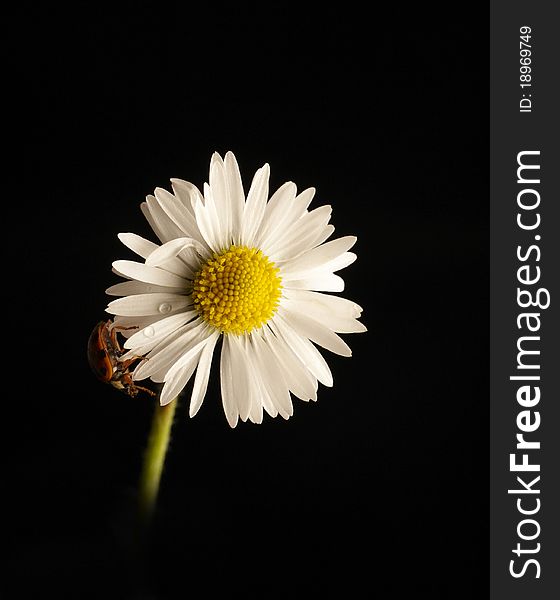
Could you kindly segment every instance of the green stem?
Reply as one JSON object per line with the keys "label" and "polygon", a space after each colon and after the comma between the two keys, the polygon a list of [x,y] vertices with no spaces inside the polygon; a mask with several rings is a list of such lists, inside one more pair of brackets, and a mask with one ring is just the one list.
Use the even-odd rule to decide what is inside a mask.
{"label": "green stem", "polygon": [[140,479],[139,492],[139,512],[140,518],[144,524],[148,524],[154,512],[166,453],[169,442],[173,418],[179,400],[175,399],[164,407],[156,404],[146,450]]}

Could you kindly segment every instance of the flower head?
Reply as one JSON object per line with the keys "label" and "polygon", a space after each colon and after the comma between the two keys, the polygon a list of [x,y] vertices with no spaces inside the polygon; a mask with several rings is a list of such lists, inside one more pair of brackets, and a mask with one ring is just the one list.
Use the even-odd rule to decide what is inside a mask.
{"label": "flower head", "polygon": [[326,242],[335,229],[330,223],[331,206],[307,210],[316,190],[309,188],[298,194],[294,182],[285,183],[269,197],[269,164],[257,170],[246,197],[235,156],[228,151],[223,160],[217,153],[211,159],[209,179],[202,192],[189,182],[172,178],[173,194],[159,187],[141,205],[142,212],[162,244],[158,245],[132,233],[121,233],[118,238],[144,261],[117,260],[113,264],[114,271],[128,280],[108,288],[107,294],[122,297],[110,302],[107,309],[126,338],[124,359],[141,356],[147,357],[133,371],[133,380],[150,379],[164,383],[160,398],[162,406],[175,398],[194,375],[189,414],[195,416],[206,394],[214,349],[221,338],[220,376],[223,407],[229,424],[234,428],[239,419],[262,423],[263,413],[287,418],[294,413],[290,393],[303,400],[317,400],[318,381],[327,386],[334,385],[331,371],[315,344],[343,356],[351,356],[350,349],[337,333],[365,332],[366,328],[357,320],[362,309],[352,301],[322,292],[342,292],[345,283],[335,272],[351,264],[357,256],[349,251],[357,239],[351,235]]}

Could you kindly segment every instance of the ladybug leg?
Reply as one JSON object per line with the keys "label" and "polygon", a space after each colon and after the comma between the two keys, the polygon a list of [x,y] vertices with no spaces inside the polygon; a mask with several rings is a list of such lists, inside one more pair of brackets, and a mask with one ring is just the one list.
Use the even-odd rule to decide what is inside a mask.
{"label": "ladybug leg", "polygon": [[157,394],[153,391],[147,388],[142,386],[138,386],[134,385],[133,387],[137,390],[140,390],[145,392],[149,394],[150,396],[155,397],[156,395]]}
{"label": "ladybug leg", "polygon": [[[117,330],[125,330],[138,329],[138,326],[123,327],[125,326],[115,326],[113,323],[110,329],[111,342],[116,350],[118,357],[125,353],[119,342],[117,336]],[[119,361],[122,366],[122,370],[126,371],[136,360],[141,360],[143,359],[148,360],[144,357],[140,356],[134,356],[124,361]]]}
{"label": "ladybug leg", "polygon": [[129,395],[134,396],[136,395],[138,390],[143,391],[154,397],[156,396],[156,393],[149,389],[145,387],[136,385],[133,381],[131,376],[128,372],[123,376],[123,380],[128,389]]}
{"label": "ladybug leg", "polygon": [[113,325],[110,329],[110,338],[114,348],[119,354],[122,353],[122,349],[119,342],[116,334],[117,332],[115,326]]}
{"label": "ladybug leg", "polygon": [[121,366],[122,364],[122,368],[125,372],[135,361],[140,360],[150,360],[146,357],[142,356],[134,356],[124,361],[120,361]]}
{"label": "ladybug leg", "polygon": [[111,341],[119,353],[122,353],[122,348],[118,340],[117,335],[117,331],[124,330],[138,329],[138,326],[133,326],[127,327],[121,326],[117,326],[112,322],[110,330]]}

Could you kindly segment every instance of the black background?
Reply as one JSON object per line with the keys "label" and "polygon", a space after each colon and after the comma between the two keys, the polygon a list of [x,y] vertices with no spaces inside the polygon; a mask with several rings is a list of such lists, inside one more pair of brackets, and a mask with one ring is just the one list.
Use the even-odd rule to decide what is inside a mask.
{"label": "black background", "polygon": [[[349,597],[398,598],[410,593],[422,598],[478,598],[487,591],[488,204],[487,15],[471,13],[447,18],[430,10],[376,9],[368,17],[357,4],[304,10],[300,5],[204,4],[137,2],[29,11],[22,25],[24,36],[15,52],[21,63],[24,179],[14,205],[24,210],[19,263],[25,279],[20,306],[25,310],[11,385],[4,391],[10,410],[5,427],[12,440],[9,457],[9,526],[6,597],[28,597],[31,588],[69,598],[183,598],[200,589],[207,595],[222,589],[269,598],[280,592],[318,597],[331,590]],[[91,328],[105,313],[105,288],[119,280],[110,272],[112,260],[134,257],[115,236],[129,230],[155,240],[138,207],[146,195],[176,176],[203,186],[212,151],[236,153],[246,187],[258,166],[271,163],[271,190],[288,180],[318,189],[312,207],[331,203],[336,236],[357,235],[358,261],[343,272],[347,296],[363,306],[368,333],[345,337],[355,353],[350,360],[326,353],[336,383],[331,390],[320,386],[318,403],[295,401],[294,417],[229,428],[222,411],[216,365],[205,402],[195,419],[188,418],[186,401],[179,406],[152,534],[141,569],[127,561],[134,515],[134,494],[152,409],[150,398],[131,399],[96,380],[89,370],[84,349]]]}

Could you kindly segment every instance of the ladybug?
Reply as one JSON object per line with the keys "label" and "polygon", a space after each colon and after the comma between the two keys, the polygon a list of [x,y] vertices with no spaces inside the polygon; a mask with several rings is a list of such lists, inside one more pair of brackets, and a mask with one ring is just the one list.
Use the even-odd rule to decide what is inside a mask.
{"label": "ladybug", "polygon": [[143,357],[135,357],[122,361],[118,360],[124,353],[117,339],[116,328],[111,320],[99,322],[92,331],[88,341],[87,354],[90,367],[99,380],[108,383],[132,397],[136,397],[139,391],[143,391],[153,396],[157,395],[153,391],[135,384],[132,379],[132,375],[128,368],[135,362]]}

